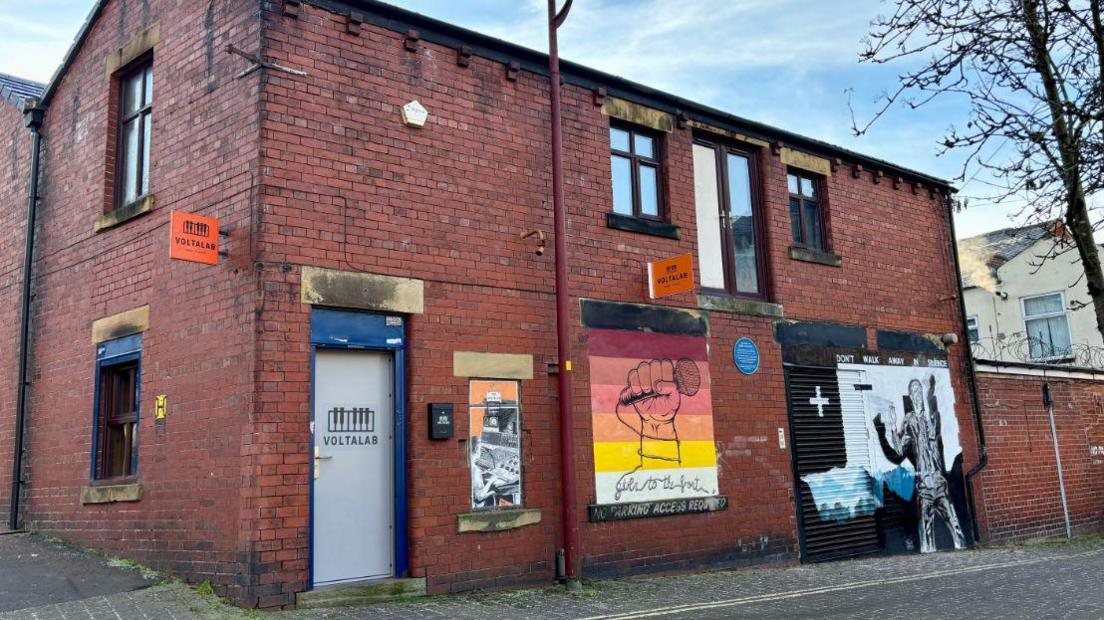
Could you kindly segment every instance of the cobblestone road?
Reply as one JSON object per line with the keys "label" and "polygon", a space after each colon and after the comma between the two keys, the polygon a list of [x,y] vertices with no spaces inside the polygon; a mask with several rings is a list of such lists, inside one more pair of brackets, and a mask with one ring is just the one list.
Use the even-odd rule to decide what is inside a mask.
{"label": "cobblestone road", "polygon": [[267,613],[240,611],[177,583],[0,614],[0,618],[82,619],[179,618],[269,618],[276,620],[323,618],[335,620],[387,619],[405,620],[440,619],[561,619],[626,620],[642,618],[697,619],[748,617],[779,618],[931,618],[962,617],[974,620],[990,618],[1104,618],[1104,538],[1090,538],[1061,544],[872,559],[779,569],[763,569],[599,582],[573,594],[554,588],[447,597],[428,597],[411,601],[354,608]]}

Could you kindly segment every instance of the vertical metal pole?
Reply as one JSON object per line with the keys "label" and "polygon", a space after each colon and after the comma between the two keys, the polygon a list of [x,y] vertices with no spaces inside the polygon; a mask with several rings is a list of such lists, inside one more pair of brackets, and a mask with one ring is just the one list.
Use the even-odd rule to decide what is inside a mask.
{"label": "vertical metal pole", "polygon": [[967,315],[963,292],[964,288],[955,225],[953,204],[949,197],[946,202],[950,232],[950,240],[951,252],[955,269],[955,281],[957,288],[958,310],[961,329],[960,335],[965,348],[964,363],[979,451],[979,462],[965,474],[965,485],[970,513],[972,536],[974,543],[980,540],[979,523],[977,515],[976,496],[973,489],[973,480],[988,464],[988,455],[980,402],[978,396],[974,358],[966,326],[967,322]]}
{"label": "vertical metal pole", "polygon": [[9,522],[10,530],[20,529],[20,499],[22,487],[22,472],[27,395],[27,388],[30,330],[30,304],[38,193],[39,165],[41,145],[40,127],[43,120],[44,109],[39,107],[37,101],[25,106],[24,123],[32,131],[32,137],[24,259],[22,284],[18,375],[14,447],[12,471]]}
{"label": "vertical metal pole", "polygon": [[1043,387],[1043,394],[1044,402],[1047,407],[1055,454],[1063,512],[1066,535],[1067,540],[1071,539],[1072,535],[1067,498],[1061,461],[1059,445],[1056,429],[1056,425],[1053,407],[1053,398],[1050,389],[1049,383],[1044,382]]}
{"label": "vertical metal pole", "polygon": [[570,320],[570,296],[568,288],[568,259],[566,221],[563,191],[563,160],[560,71],[558,53],[557,30],[566,18],[572,0],[567,1],[562,11],[556,12],[557,0],[548,0],[552,159],[554,225],[556,318],[559,365],[558,382],[561,481],[562,491],[562,519],[564,554],[564,576],[570,583],[578,579],[578,527],[576,511],[577,498],[575,474],[575,457]]}

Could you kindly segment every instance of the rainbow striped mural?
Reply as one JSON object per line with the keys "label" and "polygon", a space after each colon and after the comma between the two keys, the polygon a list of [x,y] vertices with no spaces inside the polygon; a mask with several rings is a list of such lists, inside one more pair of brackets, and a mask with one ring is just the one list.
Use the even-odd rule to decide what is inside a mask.
{"label": "rainbow striped mural", "polygon": [[714,440],[709,367],[706,339],[698,336],[611,329],[589,329],[588,333],[592,416],[597,504],[641,502],[714,496],[718,494],[717,460]]}

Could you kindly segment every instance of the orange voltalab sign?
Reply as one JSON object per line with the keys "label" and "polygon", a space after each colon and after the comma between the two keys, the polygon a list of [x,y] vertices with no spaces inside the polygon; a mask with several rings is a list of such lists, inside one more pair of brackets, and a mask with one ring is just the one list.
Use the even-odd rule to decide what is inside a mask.
{"label": "orange voltalab sign", "polygon": [[650,262],[647,265],[649,297],[655,299],[693,290],[692,255],[685,254],[658,261]]}
{"label": "orange voltalab sign", "polygon": [[170,249],[170,258],[174,259],[213,265],[217,265],[219,257],[219,223],[217,219],[173,210],[171,214]]}

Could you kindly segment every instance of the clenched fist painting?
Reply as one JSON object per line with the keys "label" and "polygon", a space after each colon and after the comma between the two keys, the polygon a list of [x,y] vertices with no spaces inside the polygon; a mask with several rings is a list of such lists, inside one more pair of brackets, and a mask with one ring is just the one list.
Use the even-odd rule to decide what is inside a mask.
{"label": "clenched fist painting", "polygon": [[[642,465],[645,458],[664,460],[681,464],[678,433],[675,423],[683,396],[696,396],[700,386],[700,372],[694,360],[682,358],[677,363],[665,358],[641,362],[627,373],[626,386],[620,394],[617,410],[618,419],[641,437],[640,457]],[[646,448],[644,439],[650,440]]]}
{"label": "clenched fist painting", "polygon": [[694,336],[608,329],[590,329],[588,333],[597,498],[599,504],[642,502],[713,496],[718,492],[706,339]]}

